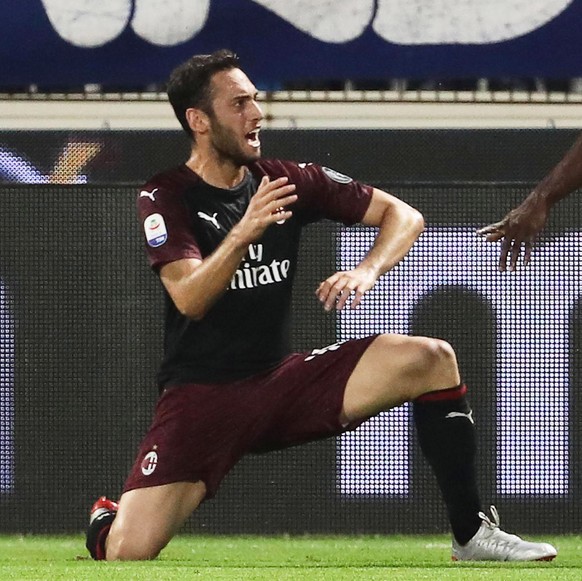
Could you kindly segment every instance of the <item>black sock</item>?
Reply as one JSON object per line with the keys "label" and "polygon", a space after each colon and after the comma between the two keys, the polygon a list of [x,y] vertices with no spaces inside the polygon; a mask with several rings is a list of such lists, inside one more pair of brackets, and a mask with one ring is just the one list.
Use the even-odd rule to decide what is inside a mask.
{"label": "black sock", "polygon": [[470,406],[465,395],[467,390],[465,384],[456,387],[425,394],[413,402],[413,411],[420,447],[432,468],[443,496],[454,536],[460,544],[464,544],[472,538],[479,528],[481,523],[478,513],[481,509],[476,483],[474,464],[476,445],[475,427],[472,418]]}
{"label": "black sock", "polygon": [[110,528],[117,513],[117,511],[107,511],[97,516],[89,526],[86,535],[86,547],[89,551],[93,559],[98,560],[104,560],[106,557],[105,544]]}

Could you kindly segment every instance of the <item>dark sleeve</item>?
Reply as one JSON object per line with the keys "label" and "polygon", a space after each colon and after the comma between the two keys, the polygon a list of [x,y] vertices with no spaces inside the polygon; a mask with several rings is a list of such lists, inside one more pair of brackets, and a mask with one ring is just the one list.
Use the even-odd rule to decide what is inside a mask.
{"label": "dark sleeve", "polygon": [[164,265],[177,260],[188,258],[203,258],[191,227],[188,212],[182,200],[182,195],[163,187],[157,187],[150,183],[143,187],[138,196],[137,203],[138,215],[145,244],[146,253],[151,267],[158,270]]}
{"label": "dark sleeve", "polygon": [[368,185],[362,184],[345,175],[326,167],[312,164],[286,162],[286,164],[291,182],[296,183],[298,199],[297,206],[310,216],[309,221],[325,218],[349,225],[361,222],[369,206],[372,197],[373,187]]}

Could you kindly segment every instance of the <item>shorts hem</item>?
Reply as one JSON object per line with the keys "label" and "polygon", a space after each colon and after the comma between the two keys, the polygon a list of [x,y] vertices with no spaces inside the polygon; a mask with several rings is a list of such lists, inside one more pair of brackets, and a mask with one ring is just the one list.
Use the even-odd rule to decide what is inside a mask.
{"label": "shorts hem", "polygon": [[137,490],[156,487],[183,482],[196,484],[194,483],[202,482],[206,488],[206,493],[204,497],[201,501],[201,503],[212,498],[216,495],[217,488],[211,489],[202,478],[180,477],[177,478],[165,479],[159,482],[152,484],[143,484],[138,482],[136,483],[126,485],[123,487],[122,494],[124,494],[133,490]]}

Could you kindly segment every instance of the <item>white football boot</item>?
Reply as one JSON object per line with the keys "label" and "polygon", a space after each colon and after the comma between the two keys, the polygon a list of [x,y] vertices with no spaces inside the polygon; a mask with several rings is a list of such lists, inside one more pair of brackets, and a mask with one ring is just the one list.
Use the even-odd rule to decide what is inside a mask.
{"label": "white football boot", "polygon": [[482,521],[479,531],[464,545],[460,545],[453,537],[452,554],[452,560],[457,561],[551,561],[557,554],[556,548],[547,543],[539,543],[526,541],[515,535],[506,533],[499,528],[499,515],[495,507],[490,507],[492,520],[483,513],[478,513]]}

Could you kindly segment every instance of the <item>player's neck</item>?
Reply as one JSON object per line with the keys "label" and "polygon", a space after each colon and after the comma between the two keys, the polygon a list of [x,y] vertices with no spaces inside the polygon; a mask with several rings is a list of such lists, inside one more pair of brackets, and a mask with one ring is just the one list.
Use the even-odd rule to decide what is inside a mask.
{"label": "player's neck", "polygon": [[233,164],[231,161],[218,159],[213,156],[202,155],[198,152],[193,151],[192,155],[186,163],[186,165],[207,183],[218,188],[229,189],[238,185],[244,178],[246,174],[246,167]]}

